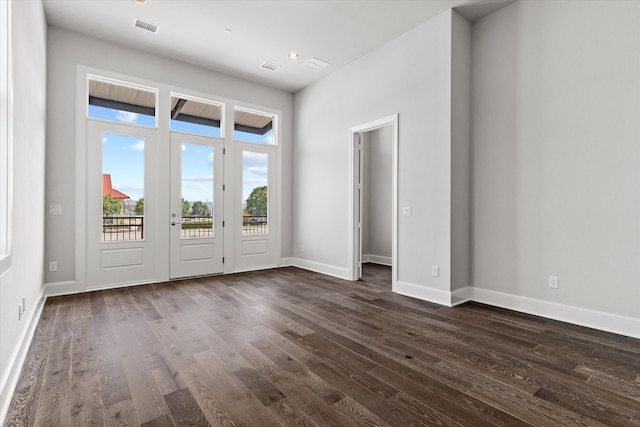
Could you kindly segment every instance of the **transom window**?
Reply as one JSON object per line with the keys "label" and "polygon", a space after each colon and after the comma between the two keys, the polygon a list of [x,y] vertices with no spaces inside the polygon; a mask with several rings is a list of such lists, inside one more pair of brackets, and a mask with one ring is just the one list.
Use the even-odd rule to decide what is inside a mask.
{"label": "transom window", "polygon": [[89,77],[88,84],[88,117],[97,118],[113,121],[136,124],[151,127],[157,127],[157,94],[155,90],[96,77]]}
{"label": "transom window", "polygon": [[235,107],[234,112],[234,139],[242,141],[273,145],[275,142],[273,135],[274,115],[242,108],[240,107]]}
{"label": "transom window", "polygon": [[172,94],[171,99],[171,130],[176,131],[181,131],[209,136],[219,137],[223,136],[222,129],[223,118],[222,105],[177,94]]}

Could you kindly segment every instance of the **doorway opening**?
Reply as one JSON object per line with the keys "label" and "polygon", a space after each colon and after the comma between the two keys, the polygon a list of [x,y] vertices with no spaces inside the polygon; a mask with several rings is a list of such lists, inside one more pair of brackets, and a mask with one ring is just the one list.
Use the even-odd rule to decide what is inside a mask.
{"label": "doorway opening", "polygon": [[363,267],[368,263],[391,267],[391,289],[395,290],[397,279],[397,212],[398,134],[398,116],[394,115],[350,128],[351,161],[350,210],[350,276],[353,281],[363,278]]}

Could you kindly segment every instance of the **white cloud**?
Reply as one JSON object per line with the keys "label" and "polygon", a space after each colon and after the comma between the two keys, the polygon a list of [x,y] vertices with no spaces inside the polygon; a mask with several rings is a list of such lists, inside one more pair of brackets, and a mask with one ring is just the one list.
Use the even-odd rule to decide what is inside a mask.
{"label": "white cloud", "polygon": [[139,140],[134,144],[130,145],[130,148],[134,150],[141,151],[145,150],[144,149],[144,140]]}
{"label": "white cloud", "polygon": [[118,111],[116,117],[118,121],[120,121],[130,123],[136,123],[138,118],[138,114],[136,113],[124,111]]}
{"label": "white cloud", "polygon": [[104,136],[103,137],[102,142],[105,143],[108,141],[108,138]]}
{"label": "white cloud", "polygon": [[213,152],[210,152],[208,156],[207,157],[207,162],[208,164],[212,164],[213,162]]}
{"label": "white cloud", "polygon": [[187,146],[184,144],[181,144],[181,148],[183,152],[184,151],[187,149]]}
{"label": "white cloud", "polygon": [[183,176],[182,179],[183,181],[200,182],[209,182],[213,181],[213,175],[206,175],[202,176]]}
{"label": "white cloud", "polygon": [[255,187],[260,186],[267,185],[267,180],[264,178],[256,178],[252,179],[247,179],[243,180],[243,185],[245,188],[249,187],[252,189]]}
{"label": "white cloud", "polygon": [[256,175],[267,175],[269,169],[265,166],[251,166],[249,167],[244,167],[243,169]]}
{"label": "white cloud", "polygon": [[263,135],[261,139],[263,143],[272,145],[271,144],[273,143],[273,135],[272,133],[268,133],[264,135]]}
{"label": "white cloud", "polygon": [[189,184],[185,184],[184,187],[185,189],[192,190],[202,190],[206,188],[205,185],[198,183],[191,183]]}
{"label": "white cloud", "polygon": [[115,183],[117,184],[113,184],[113,188],[123,192],[130,191],[143,191],[144,189],[145,188],[141,185],[127,184],[121,185],[123,184],[119,184]]}
{"label": "white cloud", "polygon": [[243,171],[251,173],[257,175],[266,175],[268,171],[268,155],[265,153],[260,153],[248,151],[243,152]]}

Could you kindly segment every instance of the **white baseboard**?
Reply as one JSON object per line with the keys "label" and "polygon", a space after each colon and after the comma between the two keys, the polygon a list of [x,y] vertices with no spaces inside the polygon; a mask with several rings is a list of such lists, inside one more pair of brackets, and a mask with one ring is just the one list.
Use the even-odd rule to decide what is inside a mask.
{"label": "white baseboard", "polygon": [[394,292],[407,296],[451,307],[470,301],[473,301],[520,312],[578,325],[635,338],[640,338],[640,318],[636,318],[609,313],[526,297],[473,287],[465,287],[452,292],[445,291],[411,283],[398,281]]}
{"label": "white baseboard", "polygon": [[104,285],[102,285],[80,289],[77,281],[72,281],[56,282],[45,284],[44,296],[48,297],[70,295],[80,293],[112,289],[125,287],[142,285],[146,284],[157,283],[158,281],[154,279],[144,280],[144,281],[120,283]]}
{"label": "white baseboard", "polygon": [[30,346],[39,319],[46,299],[44,288],[38,299],[38,304],[27,319],[28,325],[24,330],[12,355],[8,367],[6,377],[3,373],[0,386],[0,425],[3,425],[16,386]]}
{"label": "white baseboard", "polygon": [[292,265],[296,267],[331,276],[346,280],[350,280],[349,273],[348,269],[329,265],[307,260],[302,259],[293,257],[292,260]]}
{"label": "white baseboard", "polygon": [[234,269],[233,271],[234,275],[236,273],[248,272],[260,270],[265,270],[269,269],[278,268],[278,265],[263,265],[265,266],[250,267]]}
{"label": "white baseboard", "polygon": [[84,289],[78,289],[78,283],[75,281],[66,281],[62,282],[56,282],[48,283],[44,285],[44,295],[45,297],[65,295],[74,294],[80,292],[84,292]]}
{"label": "white baseboard", "polygon": [[279,265],[281,267],[286,267],[293,266],[293,258],[291,257],[283,257],[285,258],[281,258]]}
{"label": "white baseboard", "polygon": [[473,296],[473,287],[465,287],[451,292],[451,298],[452,306],[459,305],[472,300]]}
{"label": "white baseboard", "polygon": [[472,300],[494,306],[574,324],[635,338],[640,338],[640,318],[635,318],[562,304],[490,290],[472,287]]}
{"label": "white baseboard", "polygon": [[453,305],[451,292],[441,290],[411,283],[402,281],[397,281],[395,289],[392,290],[395,292],[407,296],[435,303],[451,307]]}
{"label": "white baseboard", "polygon": [[370,254],[363,254],[362,257],[362,262],[365,263],[373,263],[388,266],[392,266],[392,257],[383,256]]}

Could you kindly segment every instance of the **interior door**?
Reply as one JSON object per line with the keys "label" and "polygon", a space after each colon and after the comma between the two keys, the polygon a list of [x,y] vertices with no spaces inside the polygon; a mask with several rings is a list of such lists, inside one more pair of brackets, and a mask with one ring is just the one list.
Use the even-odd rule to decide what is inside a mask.
{"label": "interior door", "polygon": [[222,273],[223,269],[223,182],[223,140],[219,138],[194,135],[171,131],[170,200],[171,212],[167,224],[170,229],[170,279]]}

